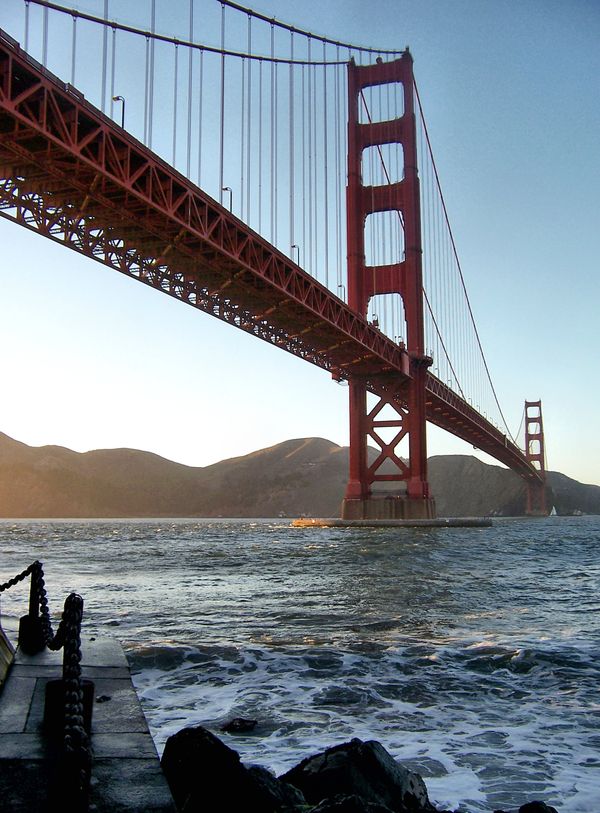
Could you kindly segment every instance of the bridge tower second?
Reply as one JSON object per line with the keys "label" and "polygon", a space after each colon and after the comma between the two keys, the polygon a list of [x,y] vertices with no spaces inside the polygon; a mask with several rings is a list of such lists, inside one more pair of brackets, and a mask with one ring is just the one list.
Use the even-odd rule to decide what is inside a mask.
{"label": "bridge tower second", "polygon": [[[420,199],[417,160],[412,58],[408,50],[397,60],[361,66],[351,61],[348,67],[348,172],[347,197],[348,305],[365,319],[371,297],[382,294],[399,294],[402,300],[406,325],[406,348],[409,359],[408,375],[393,371],[386,374],[355,376],[349,375],[350,417],[350,446],[349,479],[342,507],[342,517],[346,519],[383,519],[428,518],[435,516],[435,504],[430,495],[427,474],[426,428],[426,385],[427,369],[433,360],[425,354],[424,333]],[[367,266],[365,256],[365,226],[368,215],[396,211],[404,233],[404,258],[395,264]],[[404,158],[404,171],[401,180],[378,186],[363,186],[362,160],[365,149],[389,144],[401,144]],[[364,88],[394,83],[401,85],[402,115],[389,121],[360,121],[359,105],[364,103]],[[379,493],[374,489],[379,484],[386,489]],[[400,444],[409,450],[402,455]]]}
{"label": "bridge tower second", "polygon": [[540,473],[541,481],[527,483],[527,497],[526,514],[532,516],[544,516],[548,515],[547,496],[544,434],[542,416],[542,401],[525,401],[525,455],[530,464]]}

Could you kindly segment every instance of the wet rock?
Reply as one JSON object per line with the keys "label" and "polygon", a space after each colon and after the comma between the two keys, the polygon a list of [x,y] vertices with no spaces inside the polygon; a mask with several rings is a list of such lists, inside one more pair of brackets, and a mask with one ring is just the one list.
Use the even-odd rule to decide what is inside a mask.
{"label": "wet rock", "polygon": [[[557,809],[541,801],[533,801],[523,805],[518,809],[518,813],[558,813]],[[493,813],[513,813],[515,812],[507,811],[497,810]]]}
{"label": "wet rock", "polygon": [[342,795],[338,795],[330,799],[326,799],[315,807],[311,808],[308,813],[391,813],[390,808],[386,806],[375,803],[368,802],[356,795],[346,796]]}
{"label": "wet rock", "polygon": [[257,726],[257,720],[254,720],[241,717],[236,717],[226,723],[221,727],[221,731],[229,733],[246,733],[251,731]]}
{"label": "wet rock", "polygon": [[435,813],[435,809],[429,801],[425,784],[419,775],[408,770],[395,761],[380,743],[373,741],[364,742],[356,738],[350,742],[336,746],[302,761],[299,765],[279,778],[301,790],[308,802],[314,805],[338,795],[356,795],[365,803],[376,804],[387,808],[394,813]]}
{"label": "wet rock", "polygon": [[295,804],[305,804],[302,794],[295,788],[289,787],[262,768],[246,768],[242,764],[238,753],[224,744],[220,739],[201,726],[184,728],[167,740],[161,763],[175,803],[180,813],[203,813],[207,811],[242,811],[259,810],[263,813],[274,813],[281,810],[293,810]]}
{"label": "wet rock", "polygon": [[302,792],[292,785],[278,779],[269,771],[265,768],[258,766],[250,766],[247,770],[251,776],[256,787],[266,797],[271,799],[283,810],[293,810],[297,807],[306,806],[306,801]]}
{"label": "wet rock", "polygon": [[242,768],[238,754],[205,729],[199,726],[182,729],[167,739],[161,762],[161,766],[171,790],[177,809],[181,810],[194,798],[204,794],[215,801],[219,798],[219,784],[228,773],[231,777],[232,785]]}

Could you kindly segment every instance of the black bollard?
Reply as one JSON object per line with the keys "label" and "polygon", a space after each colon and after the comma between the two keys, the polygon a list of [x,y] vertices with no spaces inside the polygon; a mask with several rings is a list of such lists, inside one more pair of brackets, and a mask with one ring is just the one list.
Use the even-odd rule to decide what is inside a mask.
{"label": "black bollard", "polygon": [[33,618],[29,615],[21,617],[19,624],[18,643],[19,648],[25,653],[29,655],[35,655],[42,651],[45,647],[45,638],[40,616]]}
{"label": "black bollard", "polygon": [[46,645],[45,635],[41,617],[39,615],[39,598],[33,572],[31,576],[29,607],[29,614],[20,618],[19,626],[18,641],[19,648],[25,653],[30,655],[34,655],[42,651]]}

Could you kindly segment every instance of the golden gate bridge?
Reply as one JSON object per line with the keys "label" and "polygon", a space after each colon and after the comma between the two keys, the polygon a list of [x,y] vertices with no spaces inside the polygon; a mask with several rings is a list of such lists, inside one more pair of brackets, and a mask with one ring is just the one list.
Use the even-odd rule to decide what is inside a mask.
{"label": "golden gate bridge", "polygon": [[20,13],[21,31],[0,31],[0,215],[174,297],[328,371],[336,381],[348,382],[350,413],[350,475],[342,512],[347,519],[429,518],[436,508],[427,480],[426,421],[438,425],[515,470],[526,481],[529,513],[545,513],[545,467],[541,401],[525,402],[525,443],[522,449],[506,425],[470,305],[408,51],[381,51],[317,36],[225,0],[182,3],[178,37],[170,35],[172,8],[156,0],[136,5],[136,21],[117,17],[132,11],[115,0],[102,0],[98,15],[44,0],[9,0]]}

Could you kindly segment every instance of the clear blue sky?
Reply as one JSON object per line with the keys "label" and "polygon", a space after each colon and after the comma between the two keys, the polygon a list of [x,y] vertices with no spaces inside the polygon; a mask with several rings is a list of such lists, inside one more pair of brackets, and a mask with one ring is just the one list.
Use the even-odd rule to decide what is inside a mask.
{"label": "clear blue sky", "polygon": [[[465,277],[490,367],[508,422],[516,431],[525,398],[543,400],[548,466],[581,481],[600,484],[600,385],[597,371],[600,352],[600,5],[594,0],[457,1],[341,0],[262,0],[256,10],[314,32],[382,48],[410,48]],[[319,436],[347,444],[347,389],[334,384],[324,372],[1,219],[0,336],[4,349],[0,430],[31,445],[57,444],[81,451],[99,447],[138,447],[190,465],[203,465],[296,437]],[[22,0],[6,0],[0,9],[0,26],[22,40]],[[430,431],[429,453],[473,453],[471,448],[440,432]],[[103,3],[87,0],[78,7],[98,10]],[[129,5],[128,18],[133,19],[143,0]]]}

